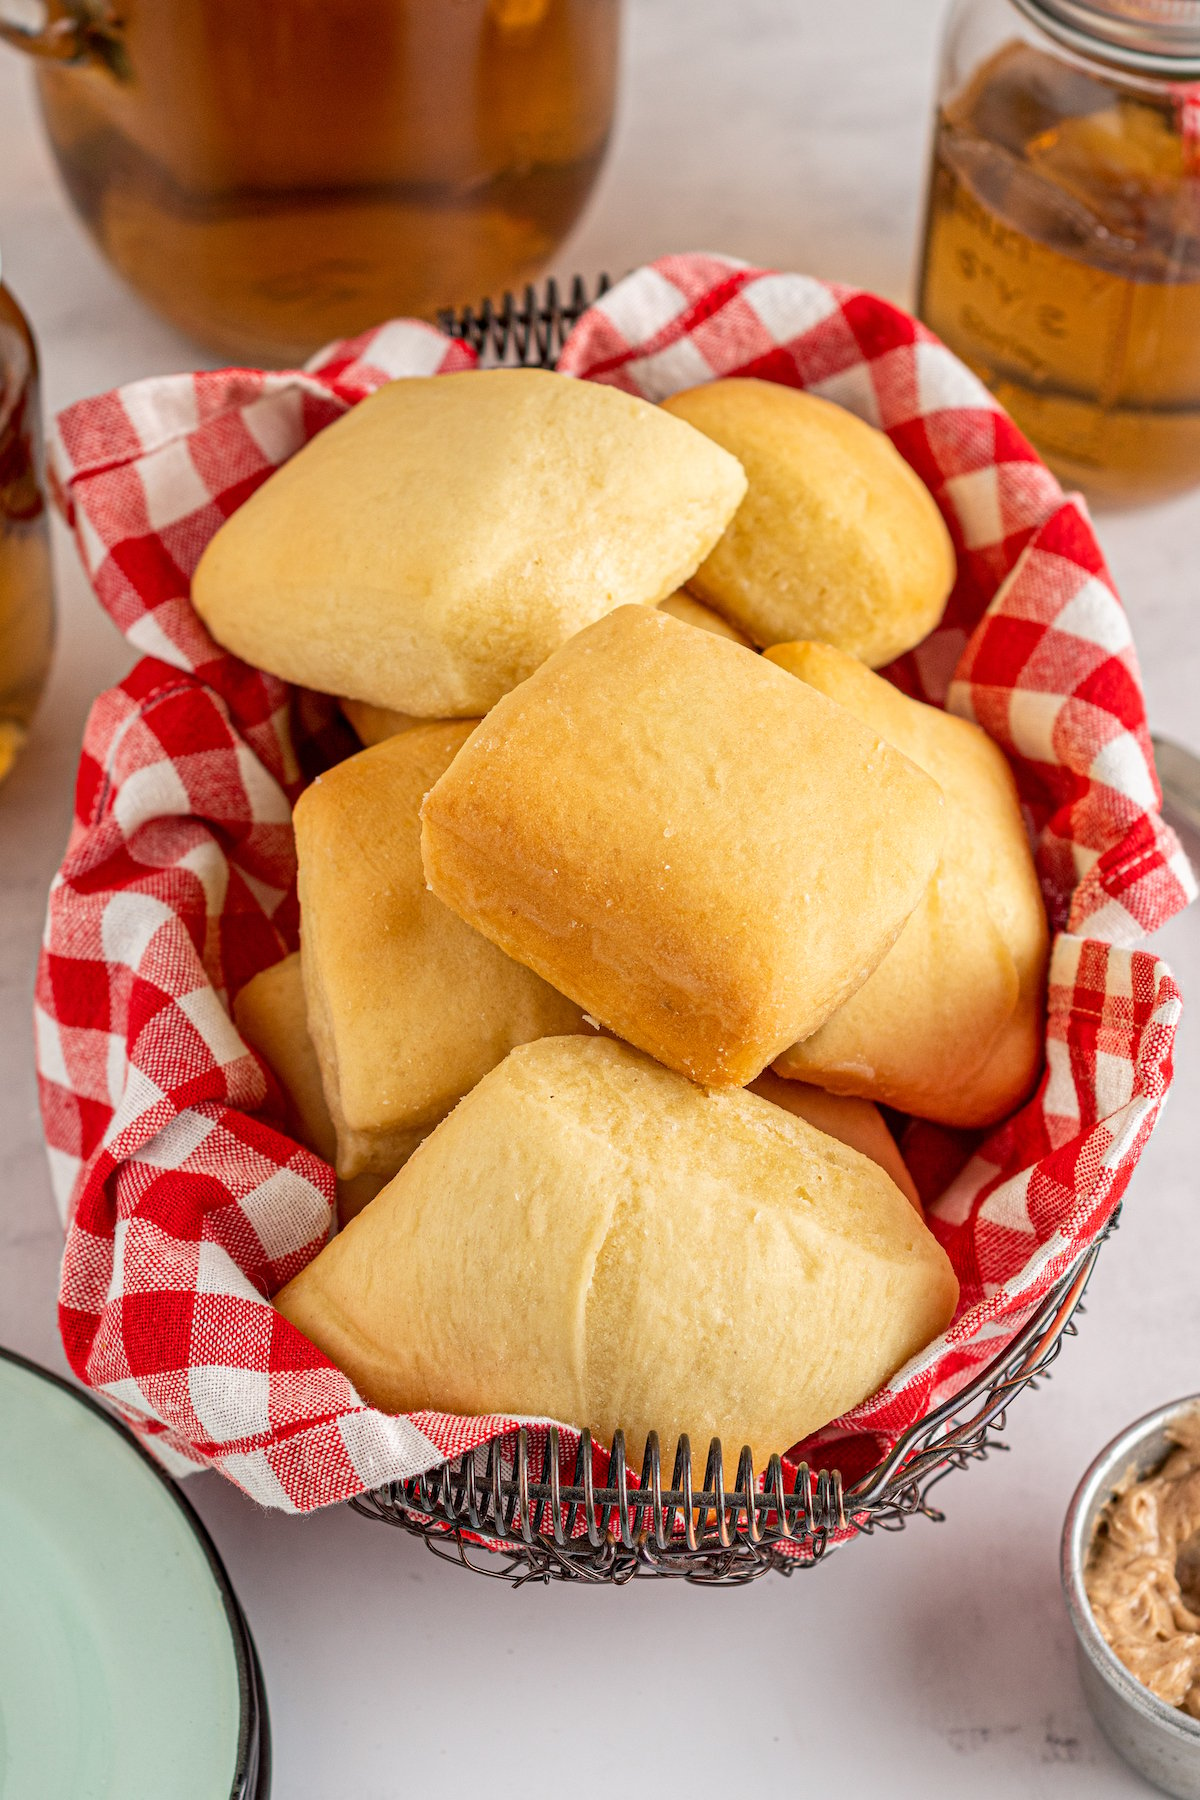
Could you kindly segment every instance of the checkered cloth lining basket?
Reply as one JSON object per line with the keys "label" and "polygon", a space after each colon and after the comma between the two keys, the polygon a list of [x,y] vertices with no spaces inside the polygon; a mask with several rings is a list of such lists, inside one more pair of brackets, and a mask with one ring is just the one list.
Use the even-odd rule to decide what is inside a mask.
{"label": "checkered cloth lining basket", "polygon": [[[418,323],[399,320],[321,353],[304,372],[225,371],[149,380],[68,408],[51,441],[51,480],[99,599],[142,657],[127,679],[97,700],[86,728],[69,849],[52,889],[36,991],[37,1065],[51,1168],[67,1227],[59,1315],[71,1367],[119,1411],[172,1469],[211,1464],[265,1506],[304,1512],[415,1473],[515,1429],[511,1417],[387,1416],[364,1405],[347,1379],[270,1306],[270,1296],[317,1253],[331,1226],[333,1171],[286,1135],[280,1091],[230,1023],[229,1001],[250,976],[297,946],[298,919],[290,807],[312,772],[354,747],[330,700],[289,687],[222,652],[189,605],[189,577],[214,530],[295,449],[388,379],[472,367],[472,352]],[[1189,901],[1191,871],[1163,821],[1131,633],[1080,501],[1067,497],[983,387],[939,342],[898,308],[864,293],[711,255],[682,255],[639,269],[582,316],[559,361],[563,372],[655,399],[718,375],[753,375],[810,389],[882,427],[933,492],[958,546],[960,576],[939,630],[888,672],[903,690],[977,720],[1009,754],[1026,807],[1053,929],[1045,1075],[1034,1099],[985,1139],[912,1122],[903,1145],[962,1284],[961,1308],[951,1328],[878,1393],[803,1447],[809,1458],[862,1473],[901,1431],[989,1362],[1115,1210],[1169,1086],[1181,997],[1167,967],[1132,944]]]}

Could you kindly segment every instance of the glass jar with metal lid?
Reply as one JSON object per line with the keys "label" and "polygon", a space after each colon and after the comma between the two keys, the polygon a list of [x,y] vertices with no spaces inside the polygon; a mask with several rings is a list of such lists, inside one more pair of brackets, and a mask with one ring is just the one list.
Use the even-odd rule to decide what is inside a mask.
{"label": "glass jar with metal lid", "polygon": [[947,27],[920,277],[919,311],[928,324],[979,373],[1062,477],[1104,500],[1136,501],[1160,497],[1200,482],[1200,0],[958,0]]}
{"label": "glass jar with metal lid", "polygon": [[48,675],[53,643],[53,599],[47,510],[40,481],[41,441],[37,356],[29,325],[16,301],[0,279],[0,782],[5,778],[24,740]]}

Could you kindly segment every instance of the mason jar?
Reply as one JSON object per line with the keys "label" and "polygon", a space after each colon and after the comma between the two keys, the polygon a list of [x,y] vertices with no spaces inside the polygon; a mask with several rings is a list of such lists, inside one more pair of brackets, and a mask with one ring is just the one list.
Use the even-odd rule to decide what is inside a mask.
{"label": "mason jar", "polygon": [[919,315],[983,379],[1058,473],[1100,500],[1131,503],[1162,497],[1200,482],[1200,0],[957,0],[945,36],[919,286]]}

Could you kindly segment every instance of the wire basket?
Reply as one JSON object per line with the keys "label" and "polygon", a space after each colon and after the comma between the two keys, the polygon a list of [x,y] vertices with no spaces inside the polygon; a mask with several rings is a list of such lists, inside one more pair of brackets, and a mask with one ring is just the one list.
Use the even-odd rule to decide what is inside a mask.
{"label": "wire basket", "polygon": [[[634,1577],[671,1576],[706,1585],[741,1585],[771,1570],[787,1575],[819,1563],[833,1537],[900,1530],[911,1517],[943,1518],[928,1496],[945,1475],[1007,1447],[999,1438],[1011,1400],[1045,1375],[1069,1335],[1103,1240],[1116,1225],[1115,1215],[1102,1237],[1072,1264],[1007,1348],[956,1396],[913,1425],[870,1473],[844,1489],[840,1472],[793,1464],[787,1474],[777,1454],[759,1479],[748,1447],[741,1451],[733,1489],[725,1489],[721,1441],[713,1439],[697,1486],[698,1461],[686,1436],[676,1445],[668,1486],[658,1434],[650,1434],[639,1481],[629,1481],[623,1433],[611,1441],[605,1485],[595,1483],[591,1433],[583,1433],[566,1480],[558,1428],[533,1438],[527,1429],[425,1474],[356,1496],[348,1503],[364,1516],[420,1535],[432,1552],[477,1572],[519,1584],[532,1579],[620,1584]],[[501,300],[438,314],[439,329],[474,349],[484,367],[552,367],[578,318],[611,284],[605,274],[591,283],[576,275],[563,290],[554,279]]]}

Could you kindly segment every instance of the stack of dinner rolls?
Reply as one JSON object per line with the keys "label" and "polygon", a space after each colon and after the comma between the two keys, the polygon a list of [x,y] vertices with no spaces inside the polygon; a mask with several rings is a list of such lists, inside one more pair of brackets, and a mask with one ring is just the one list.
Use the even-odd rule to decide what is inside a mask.
{"label": "stack of dinner rolls", "polygon": [[931,495],[883,435],[831,403],[769,381],[718,380],[655,407],[612,388],[528,370],[394,381],[316,437],[231,516],[200,559],[192,598],[217,641],[272,673],[337,696],[365,748],[314,780],[295,808],[302,947],[235,997],[235,1021],[277,1078],[293,1132],[337,1167],[341,1230],[275,1302],[380,1408],[551,1416],[626,1436],[636,1459],[650,1430],[769,1458],[864,1399],[949,1324],[959,1289],[878,1104],[963,1128],[1001,1120],[1028,1095],[1039,1070],[1048,928],[1012,777],[1002,754],[975,726],[906,697],[873,670],[919,642],[939,619],[956,573],[953,546]]}

